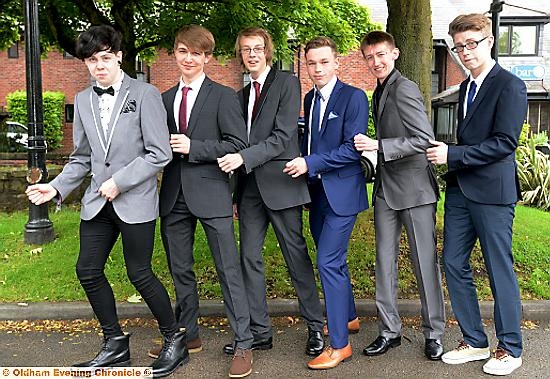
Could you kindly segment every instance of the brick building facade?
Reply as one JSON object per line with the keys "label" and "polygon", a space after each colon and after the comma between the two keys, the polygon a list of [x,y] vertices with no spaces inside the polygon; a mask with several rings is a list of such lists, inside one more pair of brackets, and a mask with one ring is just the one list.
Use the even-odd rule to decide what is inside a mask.
{"label": "brick building facade", "polygon": [[[59,52],[51,52],[41,60],[42,69],[43,91],[59,91],[64,93],[66,97],[66,105],[72,106],[75,94],[90,85],[91,80],[86,67],[80,60],[63,54]],[[17,90],[24,90],[26,85],[25,72],[25,56],[23,44],[18,42],[15,55],[15,48],[0,52],[0,66],[4,68],[5,73],[0,79],[0,108],[6,108],[6,96],[10,93]],[[364,90],[373,90],[376,83],[375,78],[368,72],[359,50],[340,58],[339,79]],[[179,77],[179,71],[172,56],[162,49],[159,53],[157,60],[150,66],[146,68],[146,74],[147,80],[162,92],[175,85]],[[238,90],[243,86],[244,80],[243,72],[236,59],[225,60],[222,64],[214,59],[206,65],[205,72],[211,79]],[[311,89],[312,83],[308,76],[302,50],[296,54],[293,65],[295,74],[300,79],[302,96]],[[72,123],[66,122],[64,132],[63,147],[59,152],[67,155],[72,149]]]}

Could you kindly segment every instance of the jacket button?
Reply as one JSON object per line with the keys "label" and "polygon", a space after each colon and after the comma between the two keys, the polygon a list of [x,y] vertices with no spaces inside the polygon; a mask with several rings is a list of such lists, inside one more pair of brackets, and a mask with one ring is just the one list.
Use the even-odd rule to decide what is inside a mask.
{"label": "jacket button", "polygon": [[110,163],[108,162],[106,162],[105,165],[106,167],[110,167]]}
{"label": "jacket button", "polygon": [[184,159],[185,157],[184,153],[183,155],[182,153],[181,158]]}

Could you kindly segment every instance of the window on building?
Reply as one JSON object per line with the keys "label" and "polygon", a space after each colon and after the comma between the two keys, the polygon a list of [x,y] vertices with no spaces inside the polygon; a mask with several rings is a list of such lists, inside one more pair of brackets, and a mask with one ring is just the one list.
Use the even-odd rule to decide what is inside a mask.
{"label": "window on building", "polygon": [[64,51],[63,52],[63,58],[66,59],[72,59],[75,57],[69,53],[70,52]]}
{"label": "window on building", "polygon": [[19,58],[19,43],[17,42],[16,41],[13,45],[8,48],[8,58],[10,58],[14,59]]}
{"label": "window on building", "polygon": [[148,73],[148,68],[147,64],[139,57],[136,57],[135,67],[136,69],[136,78],[141,81],[145,82],[149,82]]}
{"label": "window on building", "polygon": [[540,32],[539,25],[502,25],[499,30],[499,42],[498,40],[499,55],[507,56],[521,56],[538,55],[539,35]]}
{"label": "window on building", "polygon": [[449,104],[442,105],[432,108],[432,124],[434,127],[436,140],[451,144],[456,144],[457,140],[456,132],[457,130],[457,112],[458,104],[454,103],[447,103]]}
{"label": "window on building", "polygon": [[530,125],[530,129],[531,133],[539,133],[545,131],[550,134],[550,101],[530,101],[528,104],[528,109],[527,120]]}
{"label": "window on building", "polygon": [[65,122],[70,123],[72,123],[74,119],[74,104],[65,104]]}

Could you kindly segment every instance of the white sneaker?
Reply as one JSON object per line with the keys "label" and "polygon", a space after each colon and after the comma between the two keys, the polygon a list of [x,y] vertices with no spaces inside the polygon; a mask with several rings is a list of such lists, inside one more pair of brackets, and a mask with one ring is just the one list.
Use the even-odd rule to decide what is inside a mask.
{"label": "white sneaker", "polygon": [[489,347],[483,348],[475,348],[466,343],[462,339],[459,343],[458,347],[442,355],[442,362],[449,364],[461,364],[473,361],[482,360],[489,358],[490,354]]}
{"label": "white sneaker", "polygon": [[497,348],[494,357],[489,360],[483,367],[483,371],[488,374],[501,376],[503,375],[507,375],[511,373],[522,365],[522,358],[520,357],[516,358],[512,356],[505,350],[501,348]]}

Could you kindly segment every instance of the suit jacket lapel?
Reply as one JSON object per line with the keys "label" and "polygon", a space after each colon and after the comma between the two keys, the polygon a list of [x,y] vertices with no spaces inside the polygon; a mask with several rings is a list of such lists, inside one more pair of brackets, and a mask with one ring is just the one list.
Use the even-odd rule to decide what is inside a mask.
{"label": "suit jacket lapel", "polygon": [[115,103],[109,124],[107,132],[107,138],[106,153],[108,153],[111,143],[115,129],[118,123],[119,118],[122,112],[122,108],[125,103],[129,93],[131,79],[126,75],[125,75]]}
{"label": "suit jacket lapel", "polygon": [[246,121],[248,121],[248,107],[249,99],[251,88],[251,84],[249,83],[248,85],[244,87],[241,93],[243,97],[242,102],[241,102],[243,109],[242,107],[244,118],[245,116]]}
{"label": "suit jacket lapel", "polygon": [[381,118],[388,95],[390,87],[401,75],[399,71],[395,69],[395,74],[392,75],[387,79],[388,81],[384,86],[376,112],[377,113],[376,118],[378,121]]}
{"label": "suit jacket lapel", "polygon": [[[489,93],[492,86],[494,82],[493,79],[497,75],[501,68],[498,64],[496,64],[491,70],[484,80],[471,106],[467,111],[466,115],[463,120],[462,127],[459,132],[463,132],[465,128],[469,125],[469,122],[472,118],[472,116],[477,110],[484,97]],[[461,95],[458,99],[462,99],[461,103],[463,107],[464,100],[464,96],[466,95],[466,90],[467,80],[463,89],[461,85]],[[463,111],[458,115],[462,118]],[[460,109],[460,103],[459,106]]]}
{"label": "suit jacket lapel", "polygon": [[179,133],[174,117],[175,101],[175,96],[177,91],[179,87],[178,84],[167,91],[164,101],[165,101],[165,106],[167,113],[167,122],[170,134],[175,134]]}
{"label": "suit jacket lapel", "polygon": [[95,127],[101,146],[104,151],[106,156],[107,147],[107,143],[101,122],[99,106],[99,97],[90,87],[89,92],[89,101]]}
{"label": "suit jacket lapel", "polygon": [[333,90],[331,94],[330,95],[329,100],[325,109],[322,120],[320,134],[321,135],[323,134],[326,128],[328,117],[334,108],[334,106],[339,96],[341,90],[343,86],[343,83],[339,80],[338,79]]}
{"label": "suit jacket lapel", "polygon": [[268,92],[276,76],[276,69],[272,67],[271,68],[262,87],[260,95],[259,102],[257,110],[257,114],[256,118],[252,124],[254,124],[258,118],[259,113],[260,114]]}
{"label": "suit jacket lapel", "polygon": [[206,77],[200,89],[190,114],[188,127],[186,135],[190,136],[197,124],[201,110],[204,105],[205,104],[212,87],[212,81],[207,77]]}

